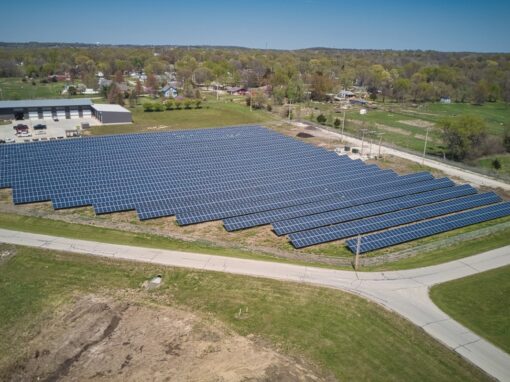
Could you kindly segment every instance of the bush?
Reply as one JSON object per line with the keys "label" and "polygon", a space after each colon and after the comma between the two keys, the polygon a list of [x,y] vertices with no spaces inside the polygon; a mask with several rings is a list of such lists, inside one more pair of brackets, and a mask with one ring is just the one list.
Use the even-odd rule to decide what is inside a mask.
{"label": "bush", "polygon": [[319,114],[317,117],[317,122],[321,124],[325,124],[325,123],[327,120],[326,116],[322,115],[324,114]]}
{"label": "bush", "polygon": [[144,102],[146,103],[142,103],[144,104],[142,105],[145,112],[150,112],[154,111],[154,106],[152,102]]}
{"label": "bush", "polygon": [[176,100],[174,101],[175,109],[180,110],[182,107],[182,101],[178,100]]}
{"label": "bush", "polygon": [[187,109],[191,109],[191,105],[194,104],[194,101],[190,99],[185,99],[183,103],[184,103],[184,108]]}
{"label": "bush", "polygon": [[270,112],[272,111],[272,107],[269,103],[266,107],[267,111]]}
{"label": "bush", "polygon": [[500,170],[502,166],[499,160],[499,158],[498,160],[497,158],[492,161],[492,167],[496,170]]}
{"label": "bush", "polygon": [[339,129],[341,123],[340,119],[336,118],[335,117],[334,123],[334,127],[337,129]]}
{"label": "bush", "polygon": [[167,100],[164,105],[165,105],[166,110],[172,110],[172,109],[174,106],[174,101],[172,100]]}
{"label": "bush", "polygon": [[160,112],[165,110],[165,105],[161,104],[163,103],[157,102],[153,104],[153,107],[154,111]]}
{"label": "bush", "polygon": [[202,101],[200,100],[196,100],[195,105],[196,105],[196,109],[200,109],[201,107]]}

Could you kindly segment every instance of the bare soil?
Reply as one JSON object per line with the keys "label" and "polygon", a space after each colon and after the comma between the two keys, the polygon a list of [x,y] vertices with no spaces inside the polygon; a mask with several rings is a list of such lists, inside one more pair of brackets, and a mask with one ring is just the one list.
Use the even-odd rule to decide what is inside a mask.
{"label": "bare soil", "polygon": [[109,297],[89,295],[75,298],[74,302],[63,307],[29,344],[25,358],[10,366],[6,374],[11,382],[26,381],[148,381],[332,381],[332,376],[323,377],[312,364],[280,354],[256,339],[243,337],[231,332],[220,324],[176,308],[131,304]]}
{"label": "bare soil", "polygon": [[433,127],[436,125],[432,122],[427,121],[418,119],[413,119],[415,120],[401,120],[397,122],[410,126],[422,128]]}

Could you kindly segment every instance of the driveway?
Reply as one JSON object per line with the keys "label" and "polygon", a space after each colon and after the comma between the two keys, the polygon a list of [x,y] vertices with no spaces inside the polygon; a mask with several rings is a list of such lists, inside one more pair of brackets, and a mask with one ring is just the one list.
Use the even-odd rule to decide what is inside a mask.
{"label": "driveway", "polygon": [[410,270],[386,272],[356,272],[326,269],[288,264],[182,252],[126,246],[79,240],[0,229],[0,242],[69,252],[173,266],[267,278],[311,284],[338,289],[354,293],[377,303],[401,315],[422,328],[429,334],[491,375],[502,381],[510,381],[510,355],[456,322],[433,304],[428,293],[431,286],[510,264],[510,245],[470,257],[434,266]]}

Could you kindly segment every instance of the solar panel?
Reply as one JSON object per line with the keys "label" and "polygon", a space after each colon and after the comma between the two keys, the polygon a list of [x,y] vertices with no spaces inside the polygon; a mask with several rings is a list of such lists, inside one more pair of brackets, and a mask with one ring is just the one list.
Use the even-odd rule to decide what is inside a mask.
{"label": "solar panel", "polygon": [[[475,210],[462,212],[452,215],[406,226],[362,237],[360,247],[360,253],[367,252],[402,243],[422,238],[436,234],[499,218],[510,215],[510,202],[506,202],[486,207],[480,208]],[[357,239],[352,239],[347,241],[347,246],[351,251],[356,252],[357,243]]]}
{"label": "solar panel", "polygon": [[[94,137],[10,145],[0,145],[0,187],[12,187],[13,202],[18,204],[49,200],[55,209],[91,205],[97,213],[107,213],[134,209],[141,220],[166,216],[175,215],[179,224],[193,224],[211,220],[223,219],[226,230],[235,230],[263,224],[272,224],[276,232],[281,234],[306,232],[405,211],[438,203],[449,198],[459,198],[475,192],[468,186],[455,187],[450,179],[434,179],[428,172],[399,176],[394,172],[337,154],[259,126],[204,129]],[[460,205],[455,208],[469,208]]]}

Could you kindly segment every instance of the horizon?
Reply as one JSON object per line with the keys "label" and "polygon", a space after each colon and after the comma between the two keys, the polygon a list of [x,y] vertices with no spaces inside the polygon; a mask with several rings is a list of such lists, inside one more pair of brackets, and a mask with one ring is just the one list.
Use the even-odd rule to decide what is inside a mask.
{"label": "horizon", "polygon": [[202,0],[191,0],[184,4],[173,4],[159,0],[142,6],[131,0],[124,1],[122,5],[91,0],[79,11],[60,0],[52,0],[42,3],[31,0],[23,3],[11,3],[4,5],[4,14],[23,14],[23,24],[15,17],[6,18],[0,25],[0,34],[5,43],[75,44],[96,45],[231,47],[290,51],[321,48],[326,49],[460,52],[479,53],[510,53],[510,43],[506,37],[510,34],[510,25],[506,21],[510,6],[495,0],[484,2],[453,0],[448,3],[432,0],[426,3],[414,4],[398,0],[381,4],[374,0],[368,0],[362,4],[321,0],[281,1],[275,4],[267,0],[261,0],[256,5],[238,4],[229,0],[221,0],[211,4]]}

